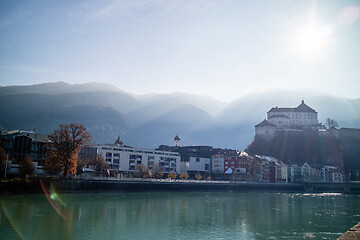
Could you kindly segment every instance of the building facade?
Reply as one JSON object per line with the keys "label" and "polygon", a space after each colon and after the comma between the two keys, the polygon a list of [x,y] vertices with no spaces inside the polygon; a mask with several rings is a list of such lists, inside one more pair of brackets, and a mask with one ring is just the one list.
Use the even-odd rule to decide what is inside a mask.
{"label": "building facade", "polygon": [[224,155],[218,154],[211,156],[212,167],[211,171],[214,173],[224,173]]}
{"label": "building facade", "polygon": [[267,113],[267,118],[263,121],[255,126],[255,137],[258,137],[268,139],[272,138],[275,135],[276,131],[288,130],[295,131],[301,131],[309,129],[318,129],[320,125],[318,121],[318,115],[316,111],[304,103],[304,100],[302,100],[301,104],[296,107],[292,108],[284,108],[274,107],[270,109]]}
{"label": "building facade", "polygon": [[135,172],[137,165],[143,164],[148,167],[150,172],[154,166],[157,162],[162,168],[164,173],[176,172],[180,174],[180,155],[175,152],[162,151],[134,148],[127,146],[123,146],[104,144],[106,145],[96,145],[98,152],[103,156],[105,160],[109,165],[111,171],[124,172]]}
{"label": "building facade", "polygon": [[39,133],[32,131],[16,130],[11,131],[2,131],[0,135],[0,145],[5,151],[7,155],[9,162],[9,167],[8,169],[9,173],[18,173],[19,165],[23,162],[26,157],[30,157],[34,165],[35,173],[43,173],[43,167],[47,156],[48,140],[48,136],[44,134]]}
{"label": "building facade", "polygon": [[229,168],[231,169],[233,173],[248,174],[252,173],[251,172],[251,158],[248,156],[242,155],[239,155],[235,156],[225,156],[224,159],[224,171],[226,172]]}
{"label": "building facade", "polygon": [[281,108],[275,107],[270,109],[267,113],[267,118],[270,123],[274,124],[278,128],[315,128],[318,124],[318,116],[316,111],[304,103],[304,100],[302,100],[301,104],[294,108]]}
{"label": "building facade", "polygon": [[183,172],[192,173],[202,173],[209,174],[210,172],[210,158],[199,157],[195,157],[189,156],[186,160],[182,161],[181,164],[180,173],[185,173]]}

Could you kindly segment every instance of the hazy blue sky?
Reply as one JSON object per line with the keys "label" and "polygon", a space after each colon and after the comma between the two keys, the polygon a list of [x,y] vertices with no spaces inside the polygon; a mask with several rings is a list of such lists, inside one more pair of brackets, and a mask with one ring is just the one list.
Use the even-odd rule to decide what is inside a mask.
{"label": "hazy blue sky", "polygon": [[212,96],[218,99],[229,101],[247,93],[259,90],[308,88],[331,94],[353,97],[360,97],[360,1],[333,0],[319,1],[290,1],[201,0],[155,1],[151,0],[103,1],[105,0],[63,1],[1,0],[0,5],[0,85],[22,85],[58,81],[65,81],[71,83],[80,83],[94,81],[111,83],[126,91],[141,94],[152,92],[165,93],[179,91]]}

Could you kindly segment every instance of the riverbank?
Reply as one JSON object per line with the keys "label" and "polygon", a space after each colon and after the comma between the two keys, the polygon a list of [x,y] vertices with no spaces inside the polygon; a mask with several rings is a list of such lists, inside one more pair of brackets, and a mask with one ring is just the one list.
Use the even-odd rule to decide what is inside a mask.
{"label": "riverbank", "polygon": [[355,226],[350,229],[339,238],[337,239],[340,240],[353,240],[360,239],[360,221],[359,223],[355,225]]}
{"label": "riverbank", "polygon": [[153,191],[204,191],[208,192],[215,191],[232,192],[251,191],[274,192],[318,193],[337,193],[360,194],[360,183],[356,182],[338,183],[327,183],[323,182],[313,183],[264,183],[244,182],[222,181],[207,181],[185,180],[155,179],[75,179],[69,179],[34,178],[30,179],[19,179],[8,181],[2,181],[0,184],[0,194],[21,194],[42,193],[46,189],[54,189],[58,192],[66,193],[81,192],[130,192]]}

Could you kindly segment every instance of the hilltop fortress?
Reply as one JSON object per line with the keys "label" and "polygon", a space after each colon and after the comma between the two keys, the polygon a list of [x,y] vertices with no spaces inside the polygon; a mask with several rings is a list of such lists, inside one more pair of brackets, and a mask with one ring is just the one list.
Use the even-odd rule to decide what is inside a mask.
{"label": "hilltop fortress", "polygon": [[284,108],[274,107],[270,109],[267,113],[267,119],[265,119],[260,123],[255,126],[255,138],[271,139],[275,134],[276,131],[285,131],[283,130],[292,131],[317,130],[324,126],[318,122],[318,116],[316,111],[304,103],[303,99],[299,106],[292,108]]}

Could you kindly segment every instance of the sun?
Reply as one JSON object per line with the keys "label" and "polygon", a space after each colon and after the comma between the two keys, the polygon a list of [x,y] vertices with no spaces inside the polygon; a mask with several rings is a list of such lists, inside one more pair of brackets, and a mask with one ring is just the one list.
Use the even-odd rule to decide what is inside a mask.
{"label": "sun", "polygon": [[301,26],[294,28],[293,33],[291,39],[293,52],[297,55],[307,59],[309,59],[320,56],[323,52],[328,43],[330,35],[332,34],[332,28],[328,25],[321,25],[315,22],[309,22]]}

